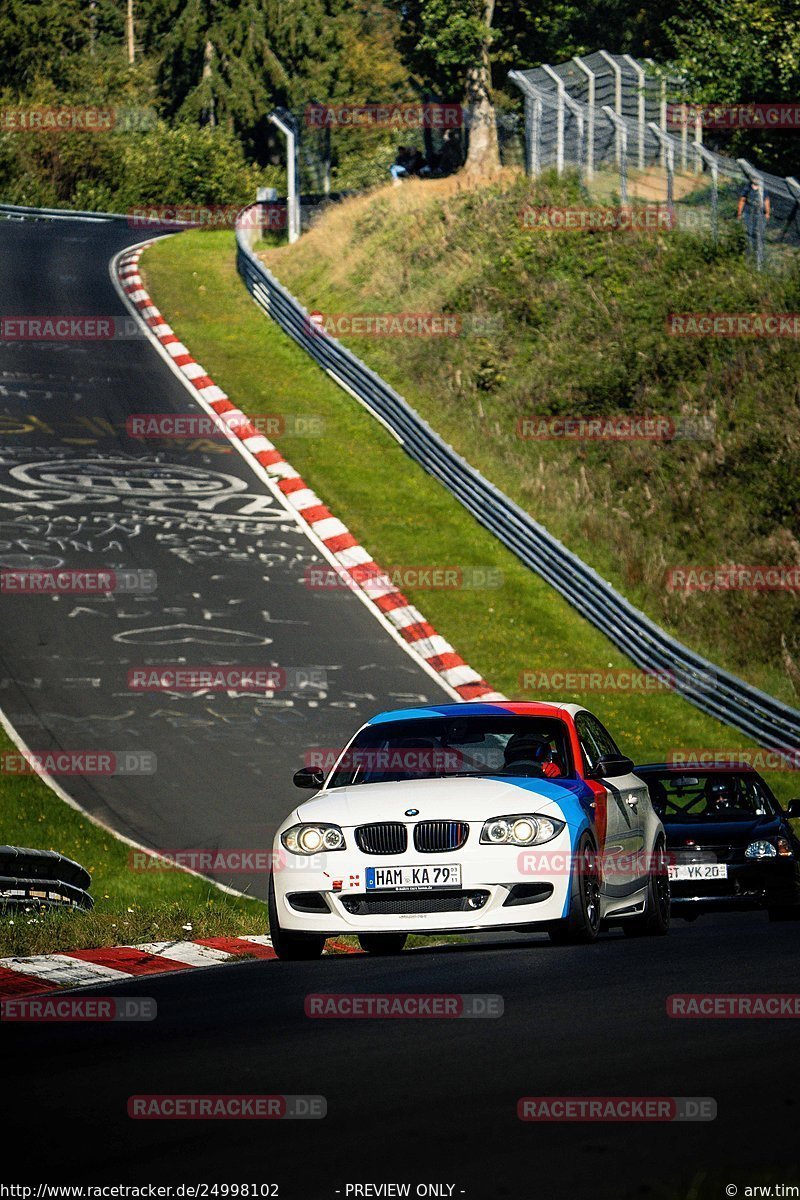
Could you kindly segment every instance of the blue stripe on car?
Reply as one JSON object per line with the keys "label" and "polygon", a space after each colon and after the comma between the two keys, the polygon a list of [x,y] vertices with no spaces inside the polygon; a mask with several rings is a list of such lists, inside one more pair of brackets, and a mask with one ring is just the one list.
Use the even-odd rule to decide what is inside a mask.
{"label": "blue stripe on car", "polygon": [[366,723],[370,726],[394,721],[446,716],[461,719],[476,716],[496,716],[504,712],[504,705],[500,703],[490,704],[483,704],[472,702],[468,706],[463,704],[447,704],[388,711],[377,714]]}
{"label": "blue stripe on car", "polygon": [[[534,777],[510,777],[501,775],[489,777],[496,781],[557,804],[563,813],[570,837],[570,849],[573,854],[584,831],[594,831],[594,794],[585,782],[577,778],[568,778],[557,780]],[[562,918],[567,916],[571,897],[571,888],[567,888]],[[497,816],[512,815],[497,812]],[[535,813],[535,807],[531,805],[531,811]]]}

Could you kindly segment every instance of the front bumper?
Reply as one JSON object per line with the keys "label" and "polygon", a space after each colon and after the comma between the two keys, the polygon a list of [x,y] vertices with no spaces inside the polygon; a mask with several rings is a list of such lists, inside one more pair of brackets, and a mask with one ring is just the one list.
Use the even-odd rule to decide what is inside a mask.
{"label": "front bumper", "polygon": [[710,911],[732,911],[796,905],[800,904],[800,872],[796,860],[787,858],[734,863],[727,863],[727,878],[712,880],[672,880],[671,885],[672,910],[678,915],[694,907]]}
{"label": "front bumper", "polygon": [[[422,854],[410,847],[398,857],[366,855],[354,848],[306,859],[282,852],[273,873],[280,926],[289,931],[334,935],[382,932],[430,934],[521,928],[549,924],[563,917],[569,892],[571,851],[568,829],[546,845],[548,856],[559,863],[558,869],[544,873],[525,870],[523,858],[526,852],[518,847],[481,845],[470,837],[470,846],[454,852]],[[461,866],[461,885],[457,888],[366,890],[366,877],[368,867],[456,865]]]}

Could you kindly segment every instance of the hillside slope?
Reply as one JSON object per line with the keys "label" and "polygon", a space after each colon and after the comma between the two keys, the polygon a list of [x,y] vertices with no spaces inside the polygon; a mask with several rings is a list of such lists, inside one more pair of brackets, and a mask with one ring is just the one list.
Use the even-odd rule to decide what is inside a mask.
{"label": "hillside slope", "polygon": [[[800,697],[800,605],[797,591],[674,592],[666,584],[669,569],[692,564],[799,565],[800,350],[796,339],[682,338],[666,333],[670,312],[800,312],[800,268],[789,258],[778,276],[757,276],[744,264],[738,228],[725,229],[719,247],[687,233],[546,233],[523,228],[519,215],[525,205],[585,204],[577,183],[546,179],[532,195],[526,181],[510,178],[490,187],[459,190],[455,181],[411,182],[355,198],[331,210],[296,246],[265,250],[262,258],[307,307],[325,314],[460,313],[463,332],[459,337],[347,337],[345,342],[405,395],[456,449],[659,623],[708,656],[790,703]],[[604,441],[546,440],[519,436],[519,419],[544,415],[589,417],[620,414],[665,416],[687,435],[668,441]]]}

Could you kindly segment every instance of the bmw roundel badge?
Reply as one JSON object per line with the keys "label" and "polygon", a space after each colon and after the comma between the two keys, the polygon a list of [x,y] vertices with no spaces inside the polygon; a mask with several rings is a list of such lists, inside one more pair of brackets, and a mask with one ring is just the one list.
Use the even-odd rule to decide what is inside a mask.
{"label": "bmw roundel badge", "polygon": [[415,808],[411,808],[406,810],[404,815],[409,816],[409,817],[419,815],[419,810]]}

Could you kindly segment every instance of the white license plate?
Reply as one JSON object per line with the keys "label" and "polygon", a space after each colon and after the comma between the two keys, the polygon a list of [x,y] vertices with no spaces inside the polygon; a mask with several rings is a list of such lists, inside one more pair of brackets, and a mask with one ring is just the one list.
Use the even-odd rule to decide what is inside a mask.
{"label": "white license plate", "polygon": [[726,879],[728,875],[727,864],[687,864],[685,865],[669,865],[668,871],[670,880],[682,881],[700,881],[718,879]]}
{"label": "white license plate", "polygon": [[407,890],[426,890],[436,888],[457,888],[461,886],[461,865],[450,865],[444,866],[428,864],[419,866],[367,867],[366,872],[366,890],[400,889]]}

